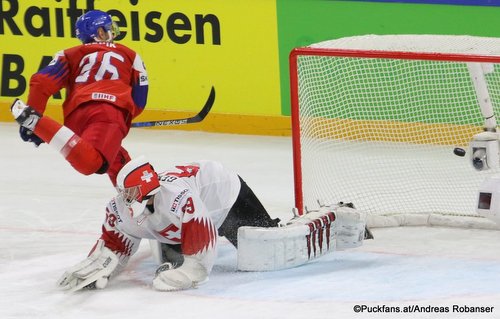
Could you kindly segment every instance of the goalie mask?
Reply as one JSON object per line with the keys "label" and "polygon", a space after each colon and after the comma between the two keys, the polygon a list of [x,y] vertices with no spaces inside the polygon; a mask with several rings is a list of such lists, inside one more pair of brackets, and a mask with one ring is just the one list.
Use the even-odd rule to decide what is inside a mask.
{"label": "goalie mask", "polygon": [[149,199],[149,197],[155,194],[160,190],[160,186],[158,174],[154,170],[150,163],[146,160],[144,156],[132,160],[125,165],[119,172],[117,176],[117,187],[119,195],[129,207],[136,202],[142,203],[145,200]]}

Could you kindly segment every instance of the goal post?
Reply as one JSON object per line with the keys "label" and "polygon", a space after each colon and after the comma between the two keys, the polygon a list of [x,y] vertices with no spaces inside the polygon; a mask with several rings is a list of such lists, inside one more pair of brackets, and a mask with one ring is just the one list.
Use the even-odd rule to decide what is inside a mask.
{"label": "goal post", "polygon": [[495,117],[500,107],[500,39],[469,36],[431,35],[366,35],[326,41],[291,50],[289,62],[290,76],[295,204],[300,213],[317,208],[318,203],[351,202],[359,209],[368,213],[369,219],[375,226],[392,225],[440,225],[487,228],[498,228],[496,224],[478,216],[475,211],[479,186],[485,178],[499,172],[498,168],[478,172],[471,164],[470,156],[459,157],[452,153],[455,147],[467,149],[474,135],[484,131],[496,129]]}

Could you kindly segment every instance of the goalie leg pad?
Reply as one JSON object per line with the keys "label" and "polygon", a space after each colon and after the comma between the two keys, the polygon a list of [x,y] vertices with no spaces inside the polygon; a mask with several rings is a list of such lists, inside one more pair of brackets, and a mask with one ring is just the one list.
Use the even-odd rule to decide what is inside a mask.
{"label": "goalie leg pad", "polygon": [[366,235],[373,237],[371,233],[367,234],[365,233],[366,229],[366,214],[355,209],[355,208],[347,206],[332,206],[330,209],[335,211],[337,228],[336,226],[337,238],[337,249],[340,250],[354,248],[361,246]]}
{"label": "goalie leg pad", "polygon": [[284,227],[274,228],[252,227],[240,227],[238,231],[238,269],[244,271],[271,271],[289,268],[304,264],[329,252],[335,250],[336,241],[335,222],[335,215],[331,212],[325,210],[321,212],[312,212],[299,218],[294,219]]}

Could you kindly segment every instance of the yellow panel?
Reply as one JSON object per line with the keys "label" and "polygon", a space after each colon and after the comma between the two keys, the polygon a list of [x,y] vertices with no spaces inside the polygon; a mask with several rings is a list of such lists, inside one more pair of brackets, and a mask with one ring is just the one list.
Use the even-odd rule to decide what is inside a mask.
{"label": "yellow panel", "polygon": [[[212,112],[257,115],[281,116],[280,102],[276,9],[275,0],[233,1],[222,0],[164,1],[160,0],[140,1],[103,1],[95,0],[95,7],[104,10],[118,10],[121,14],[122,31],[128,32],[122,42],[135,50],[144,58],[150,78],[150,94],[147,108],[180,111],[199,111],[212,85],[216,88],[217,96]],[[13,19],[24,36],[12,35],[6,23],[6,35],[0,35],[2,54],[11,54],[21,56],[24,64],[23,76],[25,81],[38,69],[43,56],[53,56],[56,51],[79,44],[78,40],[70,37],[71,24],[66,12],[67,1],[44,1],[41,8],[40,1],[28,0],[19,2],[19,12]],[[50,22],[51,36],[34,36],[27,33],[23,17],[36,6],[46,12]],[[35,16],[31,21],[35,27],[43,26],[42,18]],[[64,30],[64,37],[56,37],[56,29]],[[11,97],[0,97],[0,102],[10,103]],[[59,105],[61,100],[50,99],[49,104]],[[156,42],[147,41],[146,37],[156,36]],[[188,40],[184,43],[178,43],[183,36]],[[87,2],[77,1],[77,5],[82,6]],[[17,86],[14,79],[9,86]],[[4,11],[10,2],[4,2]],[[198,26],[205,26],[196,33]],[[184,23],[185,31],[179,28]],[[220,45],[216,42],[220,34]],[[20,96],[25,99],[27,92]],[[202,19],[210,19],[205,24]]]}

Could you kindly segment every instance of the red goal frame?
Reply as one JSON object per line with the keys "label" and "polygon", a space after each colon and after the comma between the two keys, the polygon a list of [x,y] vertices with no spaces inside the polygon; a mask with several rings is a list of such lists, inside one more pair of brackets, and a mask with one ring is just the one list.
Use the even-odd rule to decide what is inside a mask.
{"label": "red goal frame", "polygon": [[330,49],[326,48],[302,47],[292,49],[289,55],[289,75],[290,85],[291,107],[292,148],[294,181],[294,186],[295,206],[298,210],[299,215],[303,214],[304,207],[303,203],[302,180],[301,151],[299,99],[298,93],[299,89],[298,76],[298,58],[301,56],[325,56],[348,57],[363,58],[394,59],[417,60],[452,61],[471,62],[500,63],[500,57],[471,54],[434,53],[424,52],[415,52],[393,51],[371,50]]}

